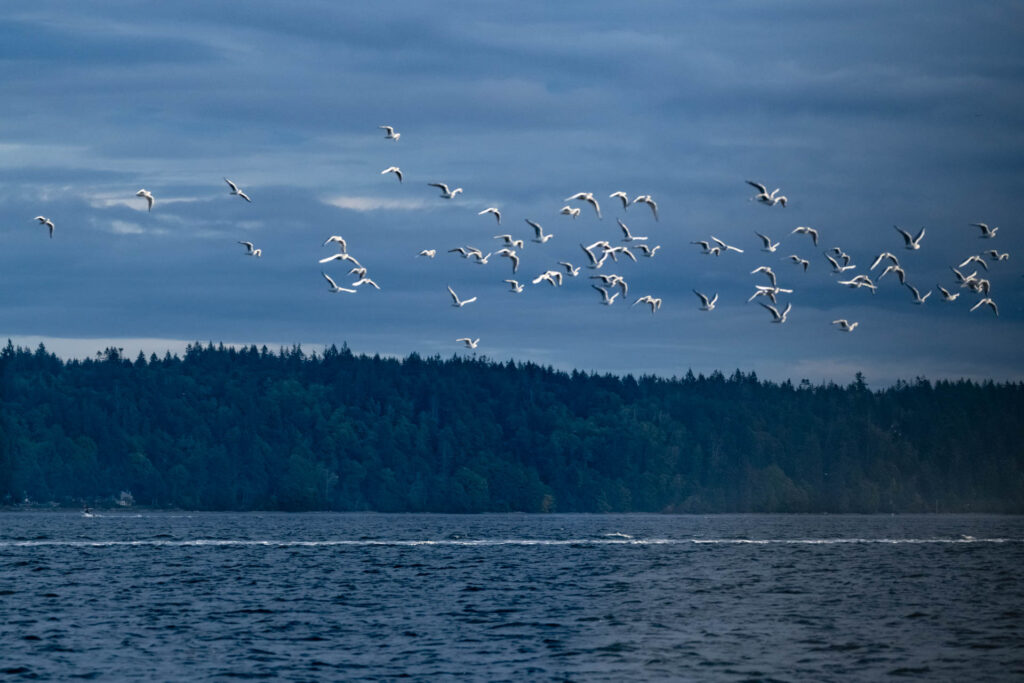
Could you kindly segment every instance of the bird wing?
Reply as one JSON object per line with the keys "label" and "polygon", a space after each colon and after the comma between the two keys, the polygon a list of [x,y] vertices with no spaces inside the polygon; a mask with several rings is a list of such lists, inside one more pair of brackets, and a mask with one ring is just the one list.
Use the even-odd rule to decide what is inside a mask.
{"label": "bird wing", "polygon": [[774,319],[781,319],[781,316],[777,309],[773,306],[766,304],[762,302],[758,302],[760,305],[770,311]]}
{"label": "bird wing", "polygon": [[752,186],[757,189],[761,193],[767,195],[767,189],[765,185],[753,181],[747,180],[746,183]]}
{"label": "bird wing", "polygon": [[460,302],[458,296],[450,286],[447,287],[447,288],[455,304],[459,304]]}
{"label": "bird wing", "polygon": [[335,287],[336,288],[337,286],[335,282],[330,276],[323,272],[321,272],[321,273],[326,280],[330,285],[331,287]]}
{"label": "bird wing", "polygon": [[233,182],[225,177],[224,179],[227,184],[228,184],[232,191],[233,192],[237,193],[238,191],[238,186]]}
{"label": "bird wing", "polygon": [[903,237],[907,245],[911,244],[913,240],[912,236],[907,232],[894,225],[894,227]]}
{"label": "bird wing", "polygon": [[432,186],[440,189],[444,194],[450,194],[449,189],[447,185],[443,183],[428,183],[428,186]]}
{"label": "bird wing", "polygon": [[695,290],[691,290],[701,299],[703,305],[707,306],[709,304],[709,300],[707,296],[701,293],[694,289]]}

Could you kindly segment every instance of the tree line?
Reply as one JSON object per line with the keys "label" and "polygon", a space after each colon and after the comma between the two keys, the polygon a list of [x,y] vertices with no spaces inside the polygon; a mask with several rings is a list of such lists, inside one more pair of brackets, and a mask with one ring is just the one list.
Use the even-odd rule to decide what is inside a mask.
{"label": "tree line", "polygon": [[310,354],[297,347],[279,349],[193,344],[181,355],[127,357],[112,347],[89,359],[62,360],[40,345],[35,351],[8,343],[0,352],[0,500],[9,505],[25,501],[104,505],[125,491],[141,505],[219,510],[301,510],[601,512],[817,512],[1024,511],[1024,384],[920,379],[873,391],[859,373],[850,385],[760,381],[754,373],[695,375],[671,378],[559,371],[531,363],[495,362],[479,357],[372,357],[353,354],[345,345]]}

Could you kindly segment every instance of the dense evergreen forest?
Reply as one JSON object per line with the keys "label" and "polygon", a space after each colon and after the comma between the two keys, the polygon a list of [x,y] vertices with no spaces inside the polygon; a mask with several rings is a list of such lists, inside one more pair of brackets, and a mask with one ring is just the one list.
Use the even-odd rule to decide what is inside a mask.
{"label": "dense evergreen forest", "polygon": [[128,490],[137,504],[202,509],[355,510],[465,512],[488,511],[663,511],[667,512],[776,511],[1024,511],[1024,385],[919,380],[872,392],[859,374],[850,386],[771,383],[740,372],[672,379],[561,372],[529,363],[498,363],[476,358],[389,358],[356,356],[345,347],[310,355],[296,347],[279,351],[192,344],[183,356],[125,358],[113,347],[91,359],[64,361],[47,352],[8,345],[0,353],[0,495],[6,505],[25,501],[104,505]]}

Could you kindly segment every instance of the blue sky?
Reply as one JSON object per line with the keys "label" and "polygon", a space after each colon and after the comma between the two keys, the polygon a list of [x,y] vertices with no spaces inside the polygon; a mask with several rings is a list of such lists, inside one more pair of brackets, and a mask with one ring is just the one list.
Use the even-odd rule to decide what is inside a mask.
{"label": "blue sky", "polygon": [[[43,2],[5,8],[0,19],[0,210],[1,336],[83,356],[109,344],[160,352],[192,340],[309,346],[346,342],[358,353],[461,354],[456,337],[481,337],[480,354],[588,370],[672,375],[739,368],[768,378],[848,381],[860,369],[874,386],[902,377],[1024,379],[1024,241],[1019,216],[1024,215],[1024,8],[1018,3],[715,3],[709,8],[665,2],[391,4],[363,9],[333,2],[303,3],[301,9],[258,0],[242,6],[192,2],[158,4]],[[654,258],[605,265],[628,280],[630,299],[602,307],[584,272],[560,289],[530,285],[522,295],[507,294],[508,260],[494,258],[482,267],[445,252],[463,244],[495,251],[499,231],[529,239],[528,217],[556,235],[544,246],[527,242],[517,278],[523,282],[564,260],[583,265],[579,242],[621,239],[615,217],[662,247]],[[934,293],[922,307],[889,276],[875,295],[838,286],[821,251],[840,246],[863,273],[881,250],[898,254],[913,284]],[[986,272],[1001,315],[968,310],[978,297],[965,290],[957,302],[942,303],[934,285],[956,289],[949,266],[991,247],[1012,255]],[[343,284],[346,267],[316,262],[332,251],[321,242],[339,233],[383,290],[328,294],[321,267]],[[749,271],[770,264],[794,307],[784,326],[747,298],[764,279]],[[559,215],[565,196],[594,191],[605,214],[600,221],[585,204],[579,220]],[[748,177],[782,189],[790,205],[770,207],[751,202]],[[661,221],[639,204],[624,212],[607,196],[615,190],[654,195]],[[690,242],[714,235],[745,250],[705,257]],[[906,251],[893,225],[928,230],[920,251]],[[700,312],[692,288],[721,295],[715,312]],[[643,293],[664,299],[659,313],[626,305]],[[442,181],[466,191],[446,202],[426,183]],[[762,253],[755,229],[783,242],[776,254]],[[790,231],[801,224],[820,230],[820,248]],[[251,205],[229,195],[224,176],[233,179],[254,199]],[[452,309],[446,285],[478,302]],[[1001,227],[993,240],[980,240],[973,221]],[[861,322],[851,335],[829,325],[837,317]],[[145,186],[157,197],[151,214],[134,192]],[[792,252],[812,261],[806,275],[784,258]],[[56,222],[54,240],[32,218],[41,213]],[[246,257],[238,239],[256,242],[264,258]],[[403,135],[397,143],[384,139],[380,124],[392,124]],[[403,168],[405,183],[379,173],[392,164]],[[503,228],[478,210],[499,206]],[[414,257],[424,247],[439,250],[434,260]]]}

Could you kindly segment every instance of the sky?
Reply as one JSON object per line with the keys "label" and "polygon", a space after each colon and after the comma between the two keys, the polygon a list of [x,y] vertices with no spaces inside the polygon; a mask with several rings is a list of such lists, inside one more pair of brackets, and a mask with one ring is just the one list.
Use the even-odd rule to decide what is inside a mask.
{"label": "sky", "polygon": [[[739,369],[767,379],[850,382],[861,371],[873,388],[916,377],[1024,380],[1024,6],[1017,2],[717,2],[707,6],[673,2],[396,2],[374,7],[346,3],[68,2],[41,1],[0,10],[0,279],[0,337],[79,358],[116,345],[130,353],[180,351],[190,341],[319,348],[346,343],[354,352],[395,356],[473,354],[587,371],[672,376]],[[604,307],[586,268],[559,288],[528,282],[562,260],[585,266],[581,245],[604,239],[623,245],[616,218],[660,249],[651,259],[608,261],[599,272],[624,276],[629,294]],[[982,270],[1000,311],[969,310],[980,297],[957,286],[950,267],[990,248],[1011,256]],[[911,284],[933,293],[922,306],[889,274],[873,293],[835,283],[864,272],[883,250],[897,254]],[[317,263],[337,250],[323,240],[337,233],[382,289],[332,295],[320,271],[346,285],[348,263]],[[763,264],[773,269],[792,309],[784,325],[747,297],[768,278],[750,272]],[[502,232],[525,240],[519,273],[497,255],[481,266],[447,251],[465,244],[496,252]],[[744,250],[714,257],[690,243],[713,235]],[[837,278],[822,253],[840,247],[858,268]],[[623,210],[610,193],[652,194],[660,220],[642,203]],[[749,179],[787,195],[787,206],[757,203]],[[893,225],[927,232],[918,251],[907,250]],[[565,197],[593,191],[604,216]],[[720,296],[715,311],[701,311],[693,289]],[[527,217],[555,236],[545,245],[534,244]],[[455,199],[442,200],[431,181],[465,188]],[[757,230],[782,243],[775,253],[762,252]],[[634,300],[647,293],[664,301],[657,314]],[[477,302],[453,308],[446,286]],[[1001,227],[994,239],[982,239],[976,221]],[[791,231],[799,225],[819,230],[820,244]],[[142,187],[157,197],[151,213],[135,194]],[[253,202],[230,195],[225,177],[239,184]],[[860,323],[851,334],[830,324],[839,317]],[[961,293],[957,301],[943,302],[936,284]],[[238,241],[253,241],[263,257],[248,257]],[[476,352],[455,343],[459,337],[481,338]],[[786,258],[792,253],[811,261],[806,273]],[[576,220],[558,212],[567,203],[583,210]],[[525,292],[513,295],[503,279],[525,282]],[[398,141],[384,139],[385,123],[402,134]],[[35,215],[55,222],[52,240]],[[401,166],[404,183],[381,170]],[[415,256],[420,249],[437,249],[436,259]],[[499,207],[503,221],[478,211]]]}

